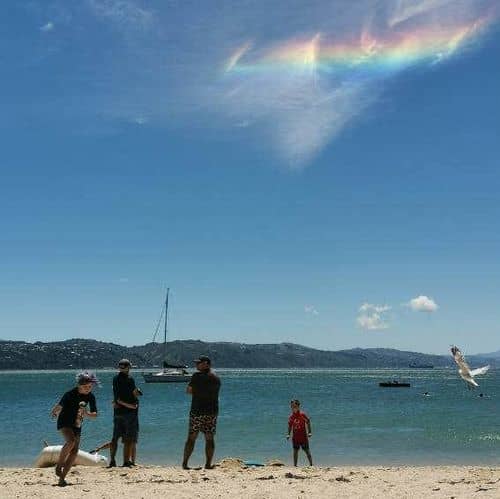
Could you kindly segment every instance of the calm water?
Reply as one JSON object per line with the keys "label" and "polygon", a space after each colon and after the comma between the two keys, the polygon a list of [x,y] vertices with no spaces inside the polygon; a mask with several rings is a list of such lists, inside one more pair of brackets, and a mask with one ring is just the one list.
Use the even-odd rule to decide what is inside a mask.
{"label": "calm water", "polygon": [[[317,464],[455,464],[500,464],[500,371],[492,371],[480,379],[480,389],[469,392],[453,370],[393,370],[333,369],[329,370],[218,370],[222,383],[216,457],[231,456],[260,461],[275,457],[290,463],[291,454],[290,445],[284,438],[291,397],[303,400],[303,409],[311,416],[313,427],[312,452]],[[60,437],[47,413],[64,391],[72,388],[75,372],[48,372],[0,372],[2,391],[1,403],[2,431],[0,435],[0,466],[31,466],[45,440],[52,444],[60,443]],[[189,401],[183,384],[152,385],[143,383],[139,372],[134,372],[136,380],[144,392],[141,402],[141,431],[137,462],[161,464],[179,464],[186,432]],[[98,372],[103,386],[95,390],[100,414],[96,421],[84,421],[82,448],[88,450],[109,439],[112,431],[111,382],[114,372]],[[378,388],[378,381],[395,378],[412,381],[412,388]],[[202,443],[200,438],[192,460],[193,465],[202,462]],[[421,396],[424,391],[430,392],[430,397]],[[480,392],[487,395],[483,398],[478,397]]]}

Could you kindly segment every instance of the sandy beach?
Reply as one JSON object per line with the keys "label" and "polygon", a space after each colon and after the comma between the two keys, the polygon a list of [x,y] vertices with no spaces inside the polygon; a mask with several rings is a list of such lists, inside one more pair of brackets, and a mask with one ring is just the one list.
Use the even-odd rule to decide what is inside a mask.
{"label": "sandy beach", "polygon": [[0,497],[5,499],[30,497],[45,498],[71,497],[112,498],[124,495],[135,498],[150,498],[163,496],[181,498],[201,497],[206,498],[237,497],[257,498],[324,497],[357,498],[363,497],[378,498],[431,497],[442,498],[500,498],[500,467],[454,466],[422,467],[358,467],[354,466],[336,467],[309,467],[267,466],[248,469],[235,459],[225,459],[213,470],[183,470],[179,467],[140,466],[133,468],[115,468],[111,469],[75,466],[68,476],[68,486],[64,488],[57,487],[53,468],[0,468]]}

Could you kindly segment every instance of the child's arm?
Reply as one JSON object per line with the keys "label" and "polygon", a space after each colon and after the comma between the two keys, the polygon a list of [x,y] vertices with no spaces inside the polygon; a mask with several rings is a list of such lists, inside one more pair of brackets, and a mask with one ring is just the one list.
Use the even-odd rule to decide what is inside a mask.
{"label": "child's arm", "polygon": [[60,404],[56,404],[51,410],[50,414],[52,418],[54,418],[58,416],[62,409],[62,407]]}

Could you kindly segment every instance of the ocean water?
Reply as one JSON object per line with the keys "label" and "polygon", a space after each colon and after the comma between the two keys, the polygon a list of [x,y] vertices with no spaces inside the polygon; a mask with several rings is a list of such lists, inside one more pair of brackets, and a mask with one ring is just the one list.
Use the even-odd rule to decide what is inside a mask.
{"label": "ocean water", "polygon": [[[285,440],[290,398],[300,398],[303,410],[311,417],[313,429],[311,448],[315,463],[325,465],[355,464],[372,465],[395,464],[468,464],[500,465],[500,371],[491,371],[480,379],[480,388],[469,392],[454,370],[325,369],[237,370],[217,370],[222,382],[218,430],[216,438],[216,459],[229,456],[258,461],[274,458],[291,463],[291,444]],[[49,412],[65,391],[73,387],[75,371],[11,372],[0,372],[2,391],[0,406],[2,429],[0,436],[0,466],[31,466],[46,439],[51,444],[62,443]],[[145,384],[139,372],[132,372],[144,395],[141,400],[138,462],[145,464],[180,464],[186,434],[190,398],[185,392],[185,384]],[[81,449],[88,450],[108,440],[112,434],[111,382],[114,372],[97,371],[103,385],[95,390],[99,412],[98,419],[84,421]],[[411,381],[411,388],[379,388],[378,382],[394,378]],[[203,463],[203,439],[200,435],[192,460],[193,465]],[[422,395],[426,391],[430,393],[429,398]]]}

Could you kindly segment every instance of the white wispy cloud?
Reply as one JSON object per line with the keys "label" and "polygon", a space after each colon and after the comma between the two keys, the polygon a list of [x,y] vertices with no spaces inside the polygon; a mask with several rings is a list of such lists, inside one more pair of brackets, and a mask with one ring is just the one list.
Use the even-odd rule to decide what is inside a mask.
{"label": "white wispy cloud", "polygon": [[312,305],[305,305],[304,310],[307,314],[318,315],[319,315],[319,313],[316,308]]}
{"label": "white wispy cloud", "polygon": [[420,295],[412,299],[405,305],[409,307],[414,311],[419,312],[435,312],[439,307],[433,299],[429,297],[424,295]]}
{"label": "white wispy cloud", "polygon": [[364,303],[359,307],[359,312],[371,312],[382,313],[391,310],[391,306],[387,305],[377,305],[368,303]]}
{"label": "white wispy cloud", "polygon": [[366,330],[384,330],[389,328],[389,323],[379,314],[374,312],[370,314],[363,314],[357,317],[357,324],[362,328]]}
{"label": "white wispy cloud", "polygon": [[[418,16],[428,15],[429,13],[452,3],[456,5],[462,3],[462,9],[467,5],[462,2],[456,2],[456,0],[396,0],[393,5],[392,12],[389,17],[388,24],[392,27],[397,24],[402,23]],[[469,2],[471,5],[473,2]]]}
{"label": "white wispy cloud", "polygon": [[86,0],[95,15],[122,26],[128,29],[146,29],[150,27],[154,18],[153,13],[149,10],[140,6],[132,0]]}
{"label": "white wispy cloud", "polygon": [[41,32],[48,32],[53,30],[54,28],[54,23],[50,21],[44,25],[39,28]]}
{"label": "white wispy cloud", "polygon": [[366,303],[365,301],[358,309],[359,314],[356,320],[358,326],[366,330],[382,330],[387,329],[391,326],[388,321],[387,312],[391,311],[391,307],[387,305],[381,305]]}

